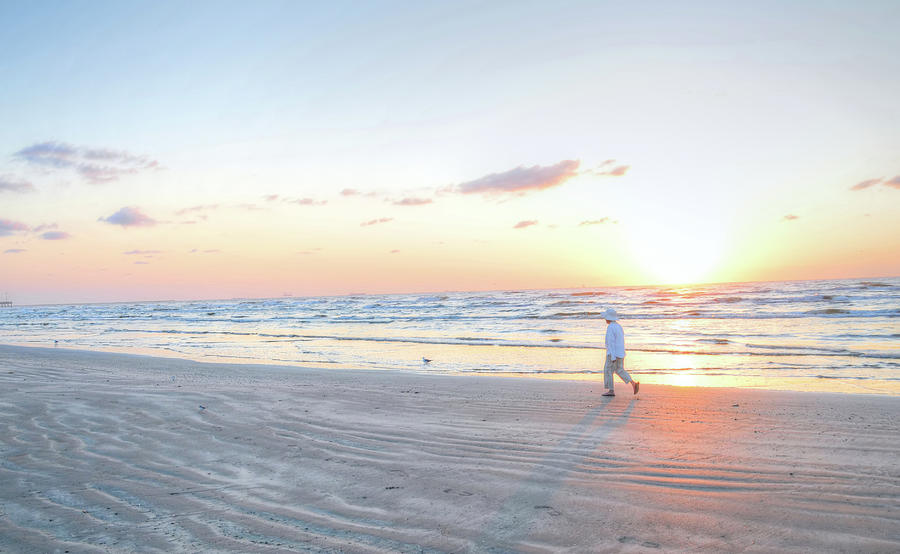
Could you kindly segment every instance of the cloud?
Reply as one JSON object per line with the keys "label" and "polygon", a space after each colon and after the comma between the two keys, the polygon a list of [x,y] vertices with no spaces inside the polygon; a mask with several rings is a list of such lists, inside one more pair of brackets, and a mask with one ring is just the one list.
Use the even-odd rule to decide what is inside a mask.
{"label": "cloud", "polygon": [[340,195],[345,196],[353,196],[361,194],[358,190],[349,188],[346,188],[340,191]]}
{"label": "cloud", "polygon": [[9,236],[15,232],[22,231],[28,231],[29,227],[23,223],[4,219],[0,219],[0,236]]}
{"label": "cloud", "polygon": [[393,202],[394,205],[403,206],[416,206],[430,204],[434,201],[432,199],[424,198],[407,197]]}
{"label": "cloud", "polygon": [[110,224],[119,225],[123,227],[147,227],[157,225],[156,221],[140,211],[138,207],[124,207],[112,215],[105,218],[98,218],[98,221],[103,221]]}
{"label": "cloud", "polygon": [[219,253],[222,251],[218,249],[213,249],[201,250],[194,248],[196,249],[192,249],[189,253],[193,254],[196,253],[208,254]]}
{"label": "cloud", "polygon": [[868,179],[860,182],[850,188],[850,190],[857,191],[866,189],[871,187],[879,183],[884,179],[880,178],[874,178],[872,179]]}
{"label": "cloud", "polygon": [[41,238],[45,240],[64,240],[72,237],[68,232],[61,231],[48,231],[40,235]]}
{"label": "cloud", "polygon": [[785,215],[783,219],[786,221],[791,221],[799,219],[799,216],[792,214],[787,214],[789,215]]}
{"label": "cloud", "polygon": [[145,261],[135,261],[134,264],[137,265],[149,265],[149,262]]}
{"label": "cloud", "polygon": [[393,218],[378,218],[380,219],[375,219],[364,222],[359,225],[361,226],[370,226],[389,222],[393,220]]}
{"label": "cloud", "polygon": [[279,200],[284,203],[288,203],[311,206],[316,205],[324,205],[328,203],[325,200],[319,201],[312,198],[290,198],[282,197],[277,194],[269,194],[262,197],[268,202],[274,202]]}
{"label": "cloud", "polygon": [[[219,208],[219,204],[211,204],[207,205],[199,205],[193,206],[186,208],[181,209],[175,212],[175,215],[185,215],[189,213],[197,212],[201,212],[215,210]],[[204,218],[206,216],[200,216]]]}
{"label": "cloud", "polygon": [[513,229],[521,229],[536,225],[538,224],[538,220],[523,220],[514,225]]}
{"label": "cloud", "polygon": [[127,152],[101,148],[80,147],[61,142],[49,141],[28,146],[14,153],[14,157],[35,166],[59,170],[70,169],[75,171],[91,183],[104,183],[117,180],[123,176],[143,171],[160,169],[159,163],[144,156],[134,155]]}
{"label": "cloud", "polygon": [[328,202],[324,200],[320,201],[315,200],[311,198],[296,198],[294,199],[284,199],[283,201],[287,203],[292,203],[302,205],[324,205]]}
{"label": "cloud", "polygon": [[900,175],[898,175],[889,180],[884,181],[884,185],[892,188],[899,189],[900,189]]}
{"label": "cloud", "polygon": [[581,174],[599,176],[603,176],[620,177],[625,175],[631,166],[622,164],[618,165],[614,165],[616,161],[615,159],[607,159],[597,166],[593,168],[584,170]]}
{"label": "cloud", "polygon": [[390,254],[395,254],[400,253],[400,251],[399,249],[395,249],[390,251]]}
{"label": "cloud", "polygon": [[43,231],[58,229],[58,226],[55,222],[50,224],[42,224],[32,229],[32,232],[39,233]]}
{"label": "cloud", "polygon": [[8,249],[4,251],[4,254],[15,254],[22,253],[28,251],[25,249],[18,248],[14,248],[12,249]]}
{"label": "cloud", "polygon": [[522,194],[534,190],[542,190],[560,185],[569,179],[578,175],[579,160],[564,160],[554,165],[545,167],[539,166],[525,167],[521,166],[501,173],[494,173],[478,179],[460,184],[454,190],[463,194],[483,193],[488,194],[500,194],[509,193]]}
{"label": "cloud", "polygon": [[30,182],[13,178],[9,176],[0,176],[0,192],[13,192],[22,193],[33,192],[36,188]]}
{"label": "cloud", "polygon": [[629,169],[630,169],[630,165],[619,165],[608,171],[600,173],[600,175],[619,176],[624,176]]}
{"label": "cloud", "polygon": [[124,255],[141,255],[150,256],[163,253],[163,251],[157,250],[133,250],[129,251],[123,252]]}
{"label": "cloud", "polygon": [[609,222],[609,217],[604,217],[597,220],[590,220],[582,221],[578,226],[587,226],[604,224]]}

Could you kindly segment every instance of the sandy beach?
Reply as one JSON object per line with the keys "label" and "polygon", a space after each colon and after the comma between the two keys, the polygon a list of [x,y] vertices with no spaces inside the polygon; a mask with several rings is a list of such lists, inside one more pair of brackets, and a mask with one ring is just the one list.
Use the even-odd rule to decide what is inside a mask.
{"label": "sandy beach", "polygon": [[244,366],[81,351],[1,346],[0,357],[0,552],[214,552],[424,552],[583,552],[720,551],[900,552],[900,402],[896,397],[644,385],[636,398],[619,382],[619,397],[602,399],[598,382]]}

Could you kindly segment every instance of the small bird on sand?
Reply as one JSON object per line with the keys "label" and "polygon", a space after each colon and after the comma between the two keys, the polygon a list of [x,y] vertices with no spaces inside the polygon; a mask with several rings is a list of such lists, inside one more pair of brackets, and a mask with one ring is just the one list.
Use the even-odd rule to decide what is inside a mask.
{"label": "small bird on sand", "polygon": [[423,357],[422,358],[423,363],[429,363],[433,360]]}
{"label": "small bird on sand", "polygon": [[205,410],[206,408],[205,406],[201,405],[199,405],[199,409],[201,410]]}

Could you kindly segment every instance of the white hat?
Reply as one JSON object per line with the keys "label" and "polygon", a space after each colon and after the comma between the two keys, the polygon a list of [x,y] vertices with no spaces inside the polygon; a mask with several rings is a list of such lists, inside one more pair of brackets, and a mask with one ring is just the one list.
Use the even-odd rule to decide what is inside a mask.
{"label": "white hat", "polygon": [[612,308],[608,308],[602,315],[603,319],[610,321],[616,321],[618,318],[616,311]]}

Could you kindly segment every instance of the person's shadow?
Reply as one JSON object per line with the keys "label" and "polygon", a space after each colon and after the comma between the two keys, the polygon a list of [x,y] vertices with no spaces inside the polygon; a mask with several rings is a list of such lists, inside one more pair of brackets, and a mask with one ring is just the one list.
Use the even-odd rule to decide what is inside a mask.
{"label": "person's shadow", "polygon": [[631,399],[621,412],[615,413],[610,405],[616,397],[600,397],[599,404],[587,412],[579,422],[575,424],[562,440],[537,463],[529,476],[521,480],[519,488],[509,497],[486,525],[478,543],[481,550],[499,552],[515,551],[515,544],[525,539],[525,530],[541,510],[556,511],[549,503],[570,472],[581,464],[596,450],[598,445],[615,429],[627,422],[634,407],[635,398]]}

